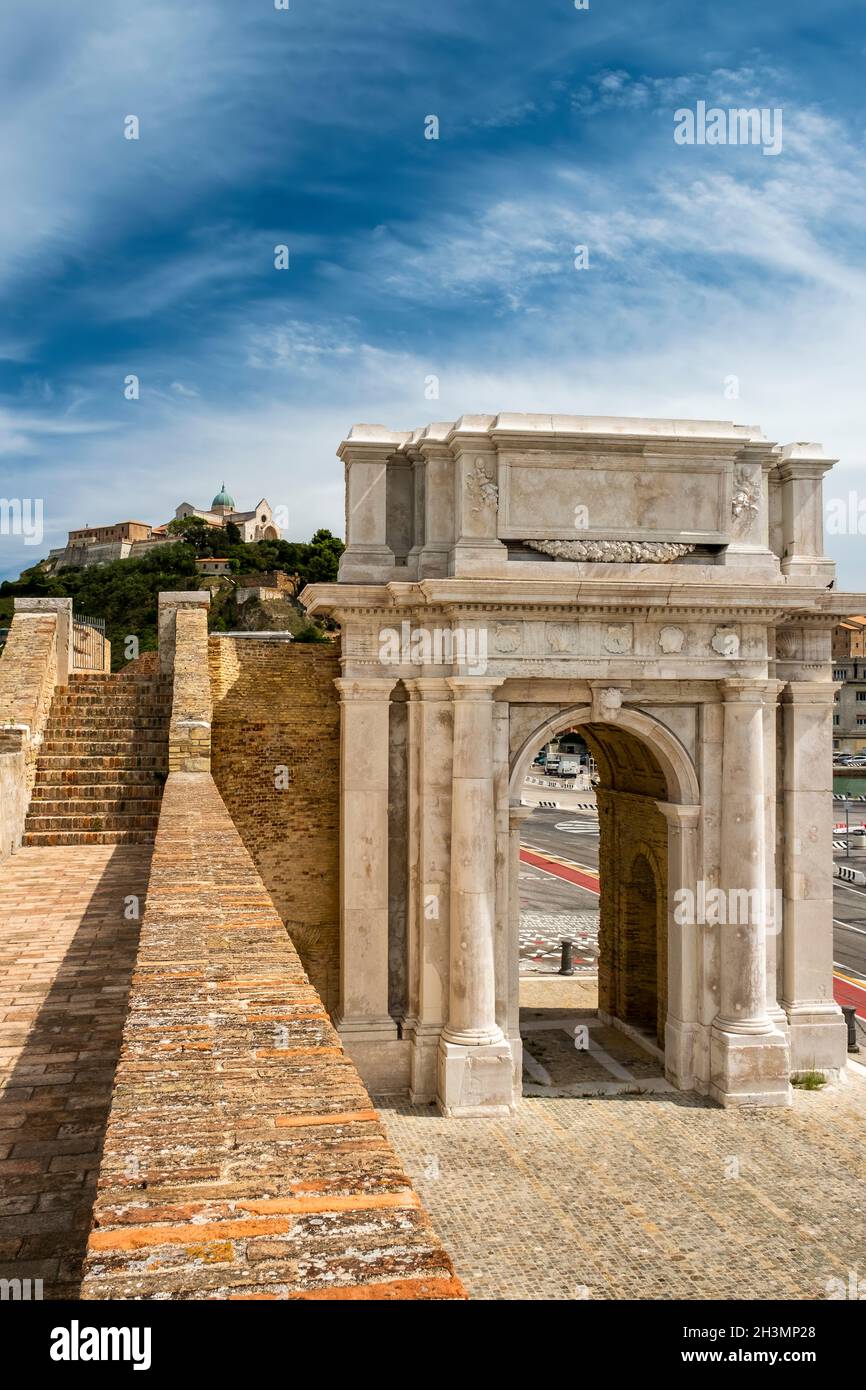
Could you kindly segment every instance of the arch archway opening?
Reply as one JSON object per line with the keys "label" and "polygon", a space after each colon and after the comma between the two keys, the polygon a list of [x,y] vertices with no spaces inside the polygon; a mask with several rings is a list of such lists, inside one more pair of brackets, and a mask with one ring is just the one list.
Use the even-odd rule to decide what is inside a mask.
{"label": "arch archway opening", "polygon": [[[584,719],[540,735],[543,740],[528,758],[522,749],[524,780],[519,789],[522,803],[518,878],[520,917],[518,932],[522,997],[533,1002],[520,1013],[524,1048],[524,1080],[531,1094],[538,1094],[539,1077],[556,1067],[551,1029],[564,1003],[577,1040],[583,1035],[594,1056],[571,1063],[576,1075],[619,1076],[625,1085],[629,1058],[647,1049],[638,1071],[641,1080],[662,1079],[668,995],[668,823],[658,807],[680,791],[647,740],[621,725]],[[574,985],[560,977],[560,940],[573,939]],[[553,1015],[544,1018],[546,990]],[[559,1084],[567,1072],[564,1055]]]}

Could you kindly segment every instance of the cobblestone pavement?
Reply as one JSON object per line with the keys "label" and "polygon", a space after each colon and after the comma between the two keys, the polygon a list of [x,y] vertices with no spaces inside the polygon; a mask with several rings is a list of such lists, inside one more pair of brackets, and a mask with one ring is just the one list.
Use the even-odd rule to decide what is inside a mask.
{"label": "cobblestone pavement", "polygon": [[[826,1299],[829,1279],[866,1278],[866,1147],[864,1143],[866,1072],[850,1070],[848,1083],[814,1092],[795,1091],[792,1110],[725,1111],[697,1097],[678,1093],[522,1100],[514,1117],[506,1120],[444,1120],[430,1107],[380,1101],[381,1116],[470,1295],[482,1299]],[[561,981],[576,990],[575,1002],[586,1003],[586,983]],[[525,981],[537,1005],[542,981]],[[555,1002],[565,1003],[569,995],[560,988]]]}
{"label": "cobblestone pavement", "polygon": [[523,910],[520,917],[519,938],[519,974],[557,974],[561,959],[561,940],[567,937],[575,942],[574,967],[577,972],[596,976],[598,968],[598,933],[599,911],[587,911],[558,915],[537,913]]}
{"label": "cobblestone pavement", "polygon": [[125,917],[128,895],[138,895],[143,910],[151,846],[80,846],[24,848],[2,866],[0,889],[0,1278],[42,1278],[44,1297],[76,1297],[95,1192],[97,1172],[139,932],[139,921]]}

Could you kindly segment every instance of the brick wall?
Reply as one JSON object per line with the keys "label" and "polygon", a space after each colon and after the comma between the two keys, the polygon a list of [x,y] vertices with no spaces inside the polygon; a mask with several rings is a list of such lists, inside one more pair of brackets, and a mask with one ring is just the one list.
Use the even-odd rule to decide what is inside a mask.
{"label": "brick wall", "polygon": [[57,677],[57,645],[58,615],[53,612],[16,612],[0,660],[0,859],[21,844],[25,816],[35,778],[39,744],[49,711]]}
{"label": "brick wall", "polygon": [[84,1300],[128,1298],[453,1299],[465,1295],[350,1060],[346,1056],[212,780],[207,773],[174,773],[166,786],[99,1179],[82,1292]]}
{"label": "brick wall", "polygon": [[290,934],[313,983],[331,1012],[337,1007],[339,987],[339,776],[340,708],[334,680],[340,673],[337,646],[211,636],[209,646],[213,701],[212,732],[212,772],[218,788]]}

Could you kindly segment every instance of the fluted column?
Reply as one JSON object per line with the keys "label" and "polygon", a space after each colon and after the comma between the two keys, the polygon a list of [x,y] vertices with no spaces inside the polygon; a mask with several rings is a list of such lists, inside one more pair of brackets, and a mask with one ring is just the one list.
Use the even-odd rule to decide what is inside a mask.
{"label": "fluted column", "polygon": [[734,678],[721,682],[724,703],[721,836],[721,870],[722,908],[719,926],[719,1010],[711,1033],[711,1094],[723,1104],[790,1104],[788,1045],[767,1012],[766,963],[766,829],[764,759],[764,702],[776,696],[777,682]]}
{"label": "fluted column", "polygon": [[454,726],[451,831],[449,1013],[440,1048],[440,1103],[447,1114],[501,1114],[509,1110],[513,1102],[510,1049],[496,1020],[495,957],[495,815],[493,771],[493,691],[500,682],[472,676],[448,678],[453,697]]}
{"label": "fluted column", "polygon": [[396,1025],[388,1011],[388,941],[389,885],[388,880],[389,698],[395,682],[387,678],[337,679],[341,698],[341,783],[340,852],[341,901],[341,983],[338,1028],[351,1050],[350,1041],[381,1042],[397,1039]]}
{"label": "fluted column", "polygon": [[836,685],[831,682],[794,681],[785,687],[782,697],[784,725],[783,794],[784,891],[783,996],[781,1001],[789,1022],[792,1066],[795,1070],[820,1070],[833,1075],[846,1065],[846,1026],[833,994],[832,765],[832,715]]}

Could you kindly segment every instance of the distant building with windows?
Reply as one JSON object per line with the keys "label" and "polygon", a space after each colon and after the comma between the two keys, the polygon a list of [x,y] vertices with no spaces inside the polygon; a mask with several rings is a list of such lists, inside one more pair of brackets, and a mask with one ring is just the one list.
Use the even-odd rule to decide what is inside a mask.
{"label": "distant building with windows", "polygon": [[[104,564],[144,554],[157,545],[176,542],[177,538],[168,528],[168,524],[154,525],[145,522],[129,520],[102,526],[80,528],[69,532],[66,546],[50,550],[46,563],[49,572],[74,566],[85,567]],[[242,542],[282,539],[282,531],[274,520],[273,509],[264,497],[252,511],[239,511],[224,482],[208,509],[200,509],[186,501],[176,507],[175,518],[197,517],[214,527],[224,528],[230,523],[237,525]]]}
{"label": "distant building with windows", "polygon": [[839,754],[853,754],[866,750],[866,617],[859,616],[848,619],[835,629],[833,639],[833,679],[843,684],[836,694],[833,717],[833,752]]}

